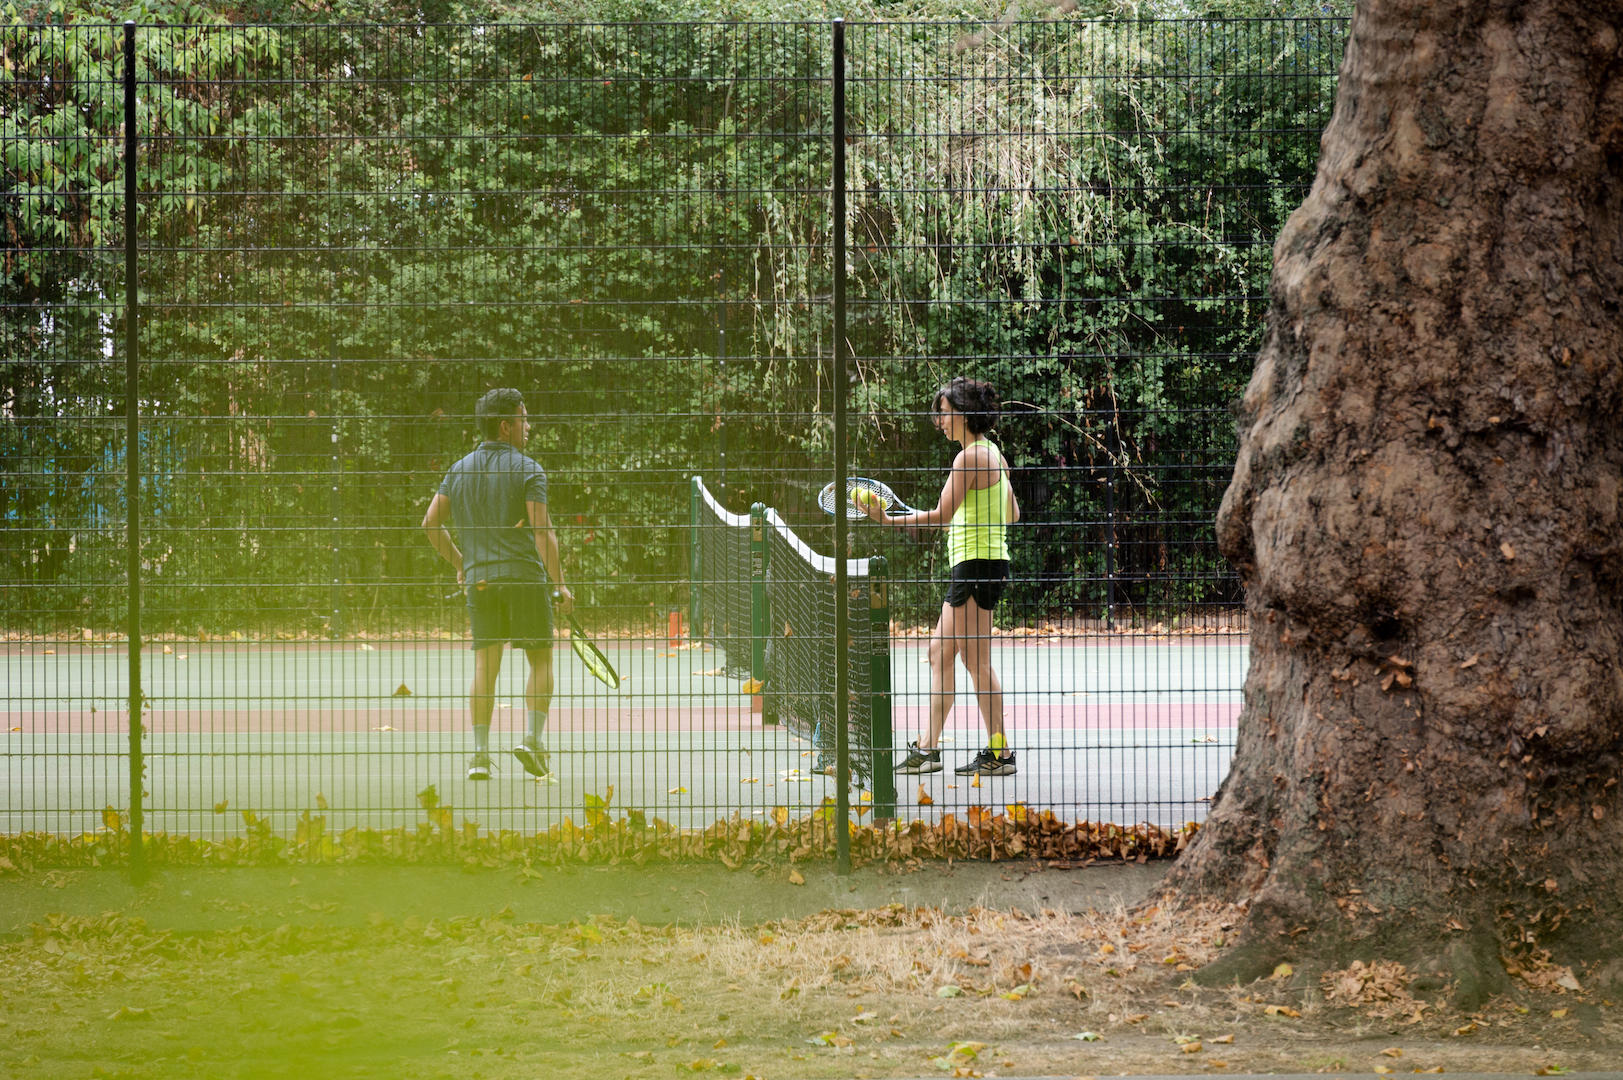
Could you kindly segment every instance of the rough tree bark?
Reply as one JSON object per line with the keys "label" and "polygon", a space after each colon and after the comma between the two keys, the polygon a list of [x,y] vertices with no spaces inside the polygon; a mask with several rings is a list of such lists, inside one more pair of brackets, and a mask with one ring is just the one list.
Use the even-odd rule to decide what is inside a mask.
{"label": "rough tree bark", "polygon": [[[1204,973],[1212,982],[1254,977],[1285,957],[1327,968],[1355,958],[1404,960],[1473,1001],[1506,986],[1506,964],[1535,962],[1544,948],[1561,964],[1623,956],[1623,807],[1618,799],[1623,719],[1623,530],[1618,517],[1623,457],[1623,57],[1623,7],[1614,0],[1361,0],[1314,188],[1277,242],[1268,331],[1242,406],[1239,462],[1217,522],[1221,547],[1245,577],[1254,637],[1235,761],[1202,832],[1169,876],[1166,892],[1249,903],[1241,946]],[[1579,978],[1623,983],[1623,963],[1579,969]]]}

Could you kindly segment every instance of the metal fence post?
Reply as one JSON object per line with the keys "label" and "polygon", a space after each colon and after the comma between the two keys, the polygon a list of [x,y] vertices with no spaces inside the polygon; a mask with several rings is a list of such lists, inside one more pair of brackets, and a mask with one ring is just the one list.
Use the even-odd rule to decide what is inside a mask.
{"label": "metal fence post", "polygon": [[764,534],[766,506],[757,501],[751,505],[750,516],[751,541],[750,545],[751,565],[751,679],[759,685],[755,695],[762,705],[761,713],[762,724],[769,726],[778,724],[777,710],[766,705],[766,696],[761,692],[766,678],[765,648],[770,625],[770,617],[767,609],[766,574],[767,547]]}
{"label": "metal fence post", "polygon": [[[836,492],[842,491],[845,468],[847,373],[845,270],[846,256],[845,59],[844,20],[835,18],[833,28],[833,322],[832,392],[834,417],[833,446],[833,478]],[[848,609],[847,553],[849,525],[845,513],[835,513],[835,654],[836,800],[835,817],[837,874],[850,874],[849,786],[850,780],[849,740]]]}
{"label": "metal fence post", "polygon": [[870,657],[870,745],[872,752],[873,813],[876,821],[894,819],[896,815],[896,793],[893,769],[893,752],[895,744],[892,716],[890,656],[890,620],[888,598],[888,564],[882,555],[869,559],[871,652]]}
{"label": "metal fence post", "polygon": [[701,477],[695,475],[690,482],[690,558],[689,631],[690,639],[696,641],[703,636],[700,581],[703,572],[700,541]]}
{"label": "metal fence post", "polygon": [[[343,635],[342,612],[341,491],[342,464],[340,456],[340,413],[338,348],[335,331],[329,333],[330,369],[330,395],[332,412],[330,438],[330,472],[331,490],[329,504],[331,519],[331,566],[330,617],[328,633],[329,640],[337,640]],[[335,281],[334,294],[338,295]]]}
{"label": "metal fence post", "polygon": [[124,22],[124,208],[126,296],[125,327],[126,379],[126,519],[128,554],[127,575],[129,819],[129,863],[131,878],[139,884],[147,874],[144,846],[144,786],[142,660],[140,524],[140,392],[138,342],[137,175],[137,114],[135,61],[136,22]]}
{"label": "metal fence post", "polygon": [[1116,604],[1115,559],[1115,543],[1116,539],[1114,494],[1117,466],[1118,444],[1116,429],[1116,414],[1112,413],[1106,439],[1107,467],[1105,490],[1106,497],[1105,553],[1106,601],[1105,618],[1107,631],[1114,631],[1114,611]]}

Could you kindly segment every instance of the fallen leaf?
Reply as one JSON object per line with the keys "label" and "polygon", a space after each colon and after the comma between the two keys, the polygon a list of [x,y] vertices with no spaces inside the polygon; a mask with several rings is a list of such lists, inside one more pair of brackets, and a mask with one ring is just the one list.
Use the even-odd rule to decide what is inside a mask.
{"label": "fallen leaf", "polygon": [[1581,986],[1570,972],[1564,974],[1555,980],[1557,986],[1576,992],[1581,990]]}
{"label": "fallen leaf", "polygon": [[933,805],[933,799],[925,790],[922,784],[919,783],[917,793],[917,804],[923,806]]}
{"label": "fallen leaf", "polygon": [[1553,1019],[1564,1019],[1568,1014],[1568,1010],[1564,1008],[1560,1009],[1552,1010],[1550,1014]]}
{"label": "fallen leaf", "polygon": [[1477,1031],[1479,1027],[1474,1023],[1469,1023],[1453,1030],[1453,1036],[1464,1036],[1469,1035]]}
{"label": "fallen leaf", "polygon": [[1185,1054],[1190,1054],[1200,1052],[1203,1048],[1201,1042],[1196,1041],[1181,1045],[1181,1052]]}
{"label": "fallen leaf", "polygon": [[788,880],[792,885],[803,886],[805,883],[805,878],[796,870],[791,870]]}
{"label": "fallen leaf", "polygon": [[1301,1014],[1299,1011],[1287,1006],[1277,1005],[1269,1005],[1264,1009],[1265,1015],[1274,1016],[1281,1016],[1291,1018],[1299,1018]]}
{"label": "fallen leaf", "polygon": [[1072,1039],[1087,1042],[1093,1042],[1102,1041],[1103,1036],[1093,1031],[1083,1031],[1071,1036]]}
{"label": "fallen leaf", "polygon": [[1416,1068],[1413,1072],[1419,1074],[1441,1074],[1445,1072],[1444,1067],[1440,1065],[1425,1069]]}
{"label": "fallen leaf", "polygon": [[1273,971],[1271,978],[1277,979],[1290,977],[1294,972],[1292,965],[1288,963],[1280,963]]}
{"label": "fallen leaf", "polygon": [[1211,1040],[1214,1044],[1234,1044],[1234,1037],[1233,1033],[1218,1037]]}
{"label": "fallen leaf", "polygon": [[668,790],[667,794],[683,794],[688,793],[688,789],[683,786],[679,786],[669,789]]}
{"label": "fallen leaf", "polygon": [[1507,561],[1514,560],[1516,556],[1516,552],[1510,542],[1506,541],[1501,543],[1500,548],[1501,553]]}
{"label": "fallen leaf", "polygon": [[962,988],[956,985],[947,985],[939,988],[936,992],[936,996],[940,998],[954,998],[962,996],[964,992]]}
{"label": "fallen leaf", "polygon": [[1383,1065],[1376,1065],[1374,1068],[1374,1072],[1381,1075],[1391,1075],[1394,1070]]}
{"label": "fallen leaf", "polygon": [[741,693],[751,695],[760,693],[764,685],[762,681],[753,678],[744,682],[741,687]]}
{"label": "fallen leaf", "polygon": [[1379,1051],[1382,1055],[1393,1058],[1400,1058],[1404,1055],[1402,1049],[1398,1047],[1392,1047]]}
{"label": "fallen leaf", "polygon": [[1148,1014],[1133,1014],[1125,1016],[1125,1022],[1129,1024],[1136,1024],[1148,1019]]}
{"label": "fallen leaf", "polygon": [[412,692],[406,684],[402,682],[393,693],[392,696],[399,697],[412,696]]}

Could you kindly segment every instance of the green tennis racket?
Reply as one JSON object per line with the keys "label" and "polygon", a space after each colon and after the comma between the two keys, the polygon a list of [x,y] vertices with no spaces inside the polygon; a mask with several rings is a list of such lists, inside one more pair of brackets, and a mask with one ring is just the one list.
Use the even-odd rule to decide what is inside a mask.
{"label": "green tennis racket", "polygon": [[620,678],[612,665],[603,653],[586,634],[572,613],[565,613],[564,618],[570,630],[570,643],[573,650],[590,673],[610,688],[615,690],[620,684]]}

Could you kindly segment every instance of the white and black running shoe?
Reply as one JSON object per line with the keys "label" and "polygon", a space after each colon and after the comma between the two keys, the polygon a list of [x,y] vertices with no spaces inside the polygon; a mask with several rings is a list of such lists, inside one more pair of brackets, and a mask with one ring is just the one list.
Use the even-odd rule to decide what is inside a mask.
{"label": "white and black running shoe", "polygon": [[983,749],[968,763],[954,769],[956,775],[965,775],[1002,776],[1015,774],[1017,771],[1015,755],[1011,752],[1001,758],[996,751],[988,747]]}
{"label": "white and black running shoe", "polygon": [[940,772],[943,767],[939,748],[922,749],[914,742],[909,743],[907,757],[896,767],[895,772],[905,774],[922,774]]}
{"label": "white and black running shoe", "polygon": [[542,779],[551,775],[549,765],[549,754],[532,738],[527,737],[511,751],[526,772],[534,778]]}

